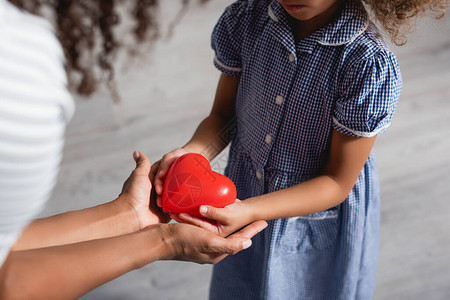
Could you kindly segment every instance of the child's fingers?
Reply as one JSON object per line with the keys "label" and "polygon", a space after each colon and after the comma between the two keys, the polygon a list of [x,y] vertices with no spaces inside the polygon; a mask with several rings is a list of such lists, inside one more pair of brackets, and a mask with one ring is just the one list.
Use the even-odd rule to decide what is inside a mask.
{"label": "child's fingers", "polygon": [[177,214],[169,213],[170,218],[174,220],[179,223],[185,223],[182,219],[181,220]]}
{"label": "child's fingers", "polygon": [[163,194],[162,193],[163,187],[163,182],[164,176],[163,178],[164,172],[160,171],[161,172],[158,172],[154,181],[155,189],[156,193],[159,195]]}
{"label": "child's fingers", "polygon": [[152,183],[153,185],[154,183],[155,177],[160,165],[160,160],[156,162],[151,166],[151,169],[149,175],[149,179]]}
{"label": "child's fingers", "polygon": [[222,208],[216,208],[211,206],[202,205],[199,209],[200,214],[205,217],[219,222],[223,224],[227,224],[227,217]]}
{"label": "child's fingers", "polygon": [[155,189],[158,195],[162,194],[164,180],[166,176],[168,170],[172,164],[178,157],[171,152],[163,156],[159,165],[159,167],[156,174],[155,181]]}
{"label": "child's fingers", "polygon": [[160,164],[156,174],[155,181],[155,187],[156,191],[160,196],[162,193],[165,178],[170,167],[174,162],[177,159],[188,152],[182,148],[179,148],[175,150],[164,155],[162,159],[160,160]]}
{"label": "child's fingers", "polygon": [[162,199],[161,201],[162,197],[158,195],[157,194],[156,201],[158,207],[162,207]]}

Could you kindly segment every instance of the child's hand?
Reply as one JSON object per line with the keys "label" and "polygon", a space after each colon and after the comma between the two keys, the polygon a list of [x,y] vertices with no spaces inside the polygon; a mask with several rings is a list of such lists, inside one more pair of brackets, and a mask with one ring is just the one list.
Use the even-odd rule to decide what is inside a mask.
{"label": "child's hand", "polygon": [[200,214],[213,221],[210,221],[195,217],[185,213],[182,213],[178,215],[170,214],[170,215],[174,220],[195,225],[215,233],[220,236],[224,237],[228,236],[234,232],[255,221],[249,208],[245,203],[237,199],[236,202],[223,208],[217,208],[204,205],[200,207]]}
{"label": "child's hand", "polygon": [[151,169],[149,177],[154,187],[156,194],[156,202],[159,207],[162,207],[161,200],[162,193],[165,179],[168,171],[173,162],[179,157],[185,154],[190,153],[182,148],[179,148],[175,150],[164,155],[161,160],[154,163]]}

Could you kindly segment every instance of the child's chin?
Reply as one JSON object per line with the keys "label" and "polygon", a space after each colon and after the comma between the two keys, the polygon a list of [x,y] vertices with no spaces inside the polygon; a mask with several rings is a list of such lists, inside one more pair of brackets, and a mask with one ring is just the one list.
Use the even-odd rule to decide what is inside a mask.
{"label": "child's chin", "polygon": [[309,13],[306,8],[300,8],[302,9],[291,11],[287,11],[290,16],[297,20],[302,21],[306,21],[313,18],[314,16]]}

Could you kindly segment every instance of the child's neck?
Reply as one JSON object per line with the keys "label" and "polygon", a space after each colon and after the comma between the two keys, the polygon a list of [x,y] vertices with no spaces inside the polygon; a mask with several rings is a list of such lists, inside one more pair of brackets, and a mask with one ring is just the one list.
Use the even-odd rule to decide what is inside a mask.
{"label": "child's neck", "polygon": [[319,29],[332,22],[343,5],[340,5],[345,1],[338,1],[326,11],[310,19],[306,20],[299,20],[289,17],[289,20],[294,37],[295,41],[297,42],[309,36]]}

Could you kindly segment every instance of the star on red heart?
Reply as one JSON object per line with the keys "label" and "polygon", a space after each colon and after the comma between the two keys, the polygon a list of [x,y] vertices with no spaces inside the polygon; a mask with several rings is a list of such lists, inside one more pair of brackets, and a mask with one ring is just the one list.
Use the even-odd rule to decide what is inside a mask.
{"label": "star on red heart", "polygon": [[194,216],[202,217],[199,213],[199,206],[206,205],[222,208],[235,202],[236,198],[236,187],[229,178],[211,170],[211,166],[205,157],[196,153],[188,153],[178,158],[170,167],[165,180],[162,198],[162,210],[177,214],[184,212]]}

